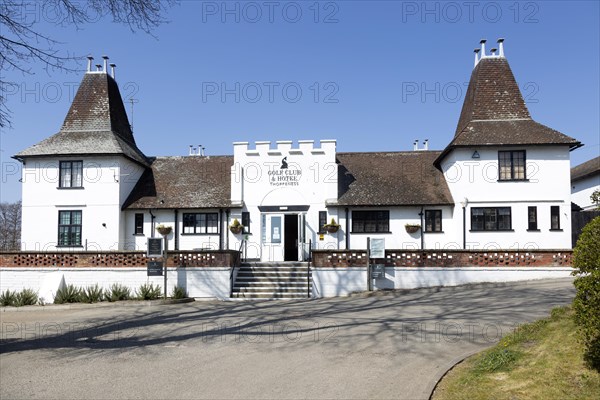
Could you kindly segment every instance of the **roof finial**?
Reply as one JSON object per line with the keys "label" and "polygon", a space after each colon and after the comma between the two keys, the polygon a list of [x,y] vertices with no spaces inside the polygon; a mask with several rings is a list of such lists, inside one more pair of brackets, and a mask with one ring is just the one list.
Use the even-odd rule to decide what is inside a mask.
{"label": "roof finial", "polygon": [[104,61],[103,64],[104,64],[103,67],[104,72],[108,73],[108,69],[107,66],[109,57],[105,55],[102,56],[102,57]]}
{"label": "roof finial", "polygon": [[499,46],[499,55],[500,57],[504,57],[504,50],[503,46],[504,38],[499,38],[497,41],[497,42]]}
{"label": "roof finial", "polygon": [[92,62],[94,58],[90,55],[91,56],[87,56],[88,62],[87,68],[87,72],[91,72],[92,66]]}
{"label": "roof finial", "polygon": [[115,74],[115,70],[116,64],[112,63],[110,64],[111,70],[111,72],[112,78],[116,80]]}
{"label": "roof finial", "polygon": [[487,40],[486,39],[482,39],[480,40],[481,48],[481,58],[485,58],[486,57],[485,50],[485,44]]}
{"label": "roof finial", "polygon": [[476,67],[479,61],[478,56],[479,51],[480,53],[480,49],[474,49],[475,56],[474,67]]}

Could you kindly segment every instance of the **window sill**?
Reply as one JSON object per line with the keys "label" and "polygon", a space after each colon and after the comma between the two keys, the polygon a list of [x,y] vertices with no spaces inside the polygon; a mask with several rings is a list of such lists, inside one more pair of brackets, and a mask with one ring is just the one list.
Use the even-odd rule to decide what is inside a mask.
{"label": "window sill", "polygon": [[554,232],[561,232],[564,230],[562,229],[549,229],[549,231]]}
{"label": "window sill", "polygon": [[83,248],[83,246],[81,245],[56,245],[57,248]]}
{"label": "window sill", "polygon": [[82,190],[85,188],[82,186],[78,187],[58,187],[55,189],[62,190]]}
{"label": "window sill", "polygon": [[540,229],[527,229],[528,232],[540,232]]}
{"label": "window sill", "polygon": [[424,231],[424,233],[429,234],[442,234],[445,232],[443,231],[426,231],[428,230]]}
{"label": "window sill", "polygon": [[497,182],[529,182],[529,179],[498,179]]}
{"label": "window sill", "polygon": [[514,229],[511,229],[507,230],[469,230],[469,232],[488,232],[492,233],[496,232],[514,232]]}
{"label": "window sill", "polygon": [[388,231],[384,232],[350,232],[350,234],[392,234],[392,232],[391,231]]}
{"label": "window sill", "polygon": [[139,234],[134,234],[136,233],[132,234],[132,236],[145,236],[143,233]]}

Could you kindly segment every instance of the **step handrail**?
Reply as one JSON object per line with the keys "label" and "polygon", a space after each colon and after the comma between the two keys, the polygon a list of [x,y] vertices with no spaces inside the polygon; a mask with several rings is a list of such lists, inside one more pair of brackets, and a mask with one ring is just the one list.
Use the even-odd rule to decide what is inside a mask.
{"label": "step handrail", "polygon": [[239,262],[241,265],[242,259],[242,248],[244,245],[245,241],[243,238],[242,240],[236,256],[236,259],[232,266],[229,279],[230,279],[230,298],[232,298],[233,294],[234,285],[233,278],[234,272],[237,265]]}
{"label": "step handrail", "polygon": [[307,271],[307,298],[311,298],[310,287],[311,287],[310,282],[310,275],[312,256],[312,239],[309,239],[309,253]]}

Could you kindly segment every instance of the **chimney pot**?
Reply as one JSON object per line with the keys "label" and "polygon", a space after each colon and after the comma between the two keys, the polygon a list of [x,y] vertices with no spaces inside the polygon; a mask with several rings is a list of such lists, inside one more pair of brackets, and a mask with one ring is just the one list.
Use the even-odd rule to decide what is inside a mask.
{"label": "chimney pot", "polygon": [[116,80],[115,74],[115,70],[116,64],[112,63],[110,64],[111,70],[111,74],[114,80],[115,78]]}
{"label": "chimney pot", "polygon": [[97,71],[101,71],[102,69],[102,65],[100,64],[96,64]]}
{"label": "chimney pot", "polygon": [[89,72],[91,72],[92,66],[92,62],[94,58],[90,55],[91,56],[87,56],[88,61],[87,70]]}
{"label": "chimney pot", "polygon": [[474,67],[476,67],[478,63],[479,60],[478,55],[479,51],[480,53],[480,49],[474,49],[475,57],[474,63]]}
{"label": "chimney pot", "polygon": [[486,39],[482,39],[481,41],[480,39],[481,49],[481,58],[482,58],[486,57],[485,50],[485,44],[487,40]]}
{"label": "chimney pot", "polygon": [[109,57],[105,55],[102,56],[102,57],[104,61],[103,64],[104,64],[103,67],[103,71],[108,72],[108,70],[107,66]]}
{"label": "chimney pot", "polygon": [[491,51],[491,55],[493,56],[497,55],[495,54],[497,50],[496,48],[492,48]]}
{"label": "chimney pot", "polygon": [[504,48],[503,46],[504,38],[499,38],[497,41],[497,42],[499,46],[499,55],[500,57],[504,57]]}

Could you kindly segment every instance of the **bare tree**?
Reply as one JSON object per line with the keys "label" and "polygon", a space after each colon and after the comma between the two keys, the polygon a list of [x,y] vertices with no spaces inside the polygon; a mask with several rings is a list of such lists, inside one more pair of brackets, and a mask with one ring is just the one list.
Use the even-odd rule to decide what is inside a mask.
{"label": "bare tree", "polygon": [[[128,25],[132,31],[139,30],[151,34],[153,29],[166,21],[163,16],[167,9],[174,4],[175,0],[41,0],[0,0],[0,128],[11,126],[10,111],[7,105],[6,90],[13,83],[2,80],[5,71],[15,70],[25,74],[32,74],[32,65],[41,64],[46,71],[56,70],[69,71],[76,71],[78,63],[85,55],[72,54],[61,48],[63,44],[36,29],[39,18],[30,18],[26,10],[31,7],[43,9],[45,7],[52,10],[52,23],[60,26],[73,25],[77,27],[109,16],[116,22]],[[36,15],[43,15],[42,11]]]}
{"label": "bare tree", "polygon": [[21,228],[21,201],[14,203],[0,203],[0,251],[15,251],[20,250]]}

